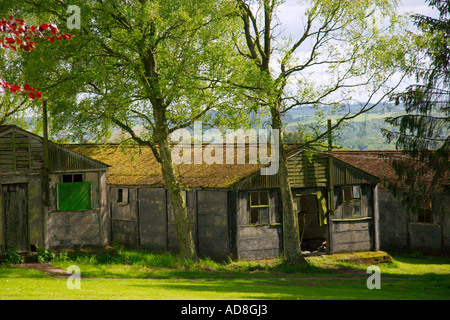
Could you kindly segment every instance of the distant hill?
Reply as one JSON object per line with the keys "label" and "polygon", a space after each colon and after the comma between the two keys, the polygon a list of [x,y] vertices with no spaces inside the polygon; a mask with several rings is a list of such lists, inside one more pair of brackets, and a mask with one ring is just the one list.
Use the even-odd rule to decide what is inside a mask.
{"label": "distant hill", "polygon": [[[337,138],[334,144],[353,150],[391,150],[395,149],[394,143],[388,144],[385,138],[382,134],[381,128],[392,128],[383,120],[389,116],[396,116],[404,113],[404,107],[401,105],[396,106],[392,104],[386,106],[378,106],[368,112],[361,115],[343,126],[336,132]],[[301,108],[294,108],[290,110],[283,116],[283,120],[286,126],[287,136],[292,135],[297,129],[298,123],[310,123],[316,121],[316,114],[317,110],[311,107],[303,107]],[[66,142],[71,141],[72,133],[63,131],[56,134],[53,134],[51,138],[58,141]],[[334,122],[340,117],[333,113],[331,108],[327,107],[320,107],[320,112],[322,112],[324,119],[330,119]],[[41,134],[40,130],[36,126],[36,122],[30,117],[25,119],[28,123],[23,125],[29,130]],[[119,130],[113,130],[112,135],[108,142],[118,142],[126,136]],[[93,136],[85,135],[83,141],[73,141],[80,143],[93,141]],[[359,109],[362,105],[356,104],[350,107],[350,111],[354,112]],[[263,118],[260,123],[268,124],[270,118]]]}
{"label": "distant hill", "polygon": [[[404,106],[391,104],[386,106],[378,106],[347,123],[340,128],[334,133],[338,136],[333,143],[340,146],[353,150],[394,150],[396,144],[387,142],[381,131],[382,128],[391,129],[393,127],[385,122],[385,118],[391,116],[391,117],[400,115],[404,113]],[[310,107],[291,109],[284,117],[287,132],[292,133],[298,130],[298,123],[308,123],[316,121],[316,110]],[[323,112],[323,118],[330,119],[335,123],[340,115],[333,115],[330,109],[320,107],[320,111]],[[350,106],[350,111],[354,112],[359,109],[361,105]]]}

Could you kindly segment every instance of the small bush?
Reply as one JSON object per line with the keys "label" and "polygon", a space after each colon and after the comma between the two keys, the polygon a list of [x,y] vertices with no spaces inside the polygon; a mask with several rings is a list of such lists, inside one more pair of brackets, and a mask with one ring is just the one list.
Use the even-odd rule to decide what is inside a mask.
{"label": "small bush", "polygon": [[23,256],[18,253],[15,249],[8,249],[6,252],[1,255],[0,260],[2,264],[17,264],[24,263],[25,260]]}
{"label": "small bush", "polygon": [[56,256],[55,255],[51,250],[44,248],[39,248],[41,249],[37,249],[37,259],[39,263],[49,262],[53,260]]}
{"label": "small bush", "polygon": [[69,257],[67,252],[65,252],[61,253],[55,254],[55,256],[53,260],[55,262],[63,262],[70,261],[70,257]]}

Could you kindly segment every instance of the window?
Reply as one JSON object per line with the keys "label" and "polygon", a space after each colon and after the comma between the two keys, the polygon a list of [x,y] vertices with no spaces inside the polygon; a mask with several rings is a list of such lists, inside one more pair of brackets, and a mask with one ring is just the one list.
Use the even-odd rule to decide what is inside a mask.
{"label": "window", "polygon": [[419,203],[418,218],[418,222],[421,223],[432,223],[432,204],[431,200],[427,199],[428,200],[423,200],[420,202]]}
{"label": "window", "polygon": [[361,191],[360,186],[344,186],[343,189],[343,200],[344,202],[355,201],[353,200],[359,201],[361,198]]}
{"label": "window", "polygon": [[250,193],[250,225],[256,225],[269,224],[269,191],[254,191]]}
{"label": "window", "polygon": [[121,189],[117,189],[117,201],[115,201],[119,204],[128,204],[128,189],[120,188]]}
{"label": "window", "polygon": [[91,182],[83,182],[83,174],[65,174],[62,178],[63,182],[56,185],[57,193],[57,211],[68,211],[87,210],[91,209]]}
{"label": "window", "polygon": [[[361,186],[342,186],[342,218],[361,218]],[[339,206],[339,201],[338,204]]]}
{"label": "window", "polygon": [[63,175],[63,183],[84,182],[83,181],[83,175],[81,174],[67,174]]}

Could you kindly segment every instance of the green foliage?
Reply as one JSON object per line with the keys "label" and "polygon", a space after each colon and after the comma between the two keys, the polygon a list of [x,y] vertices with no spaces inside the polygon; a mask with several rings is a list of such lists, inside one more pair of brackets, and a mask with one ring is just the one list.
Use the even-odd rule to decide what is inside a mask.
{"label": "green foliage", "polygon": [[38,248],[37,251],[37,261],[40,263],[49,262],[55,259],[56,255],[49,249],[43,248]]}
{"label": "green foliage", "polygon": [[0,257],[0,262],[3,264],[8,264],[6,265],[13,264],[17,264],[24,263],[25,260],[23,256],[16,251],[18,250],[12,249],[7,249]]}
{"label": "green foliage", "polygon": [[395,96],[397,103],[405,103],[405,111],[402,115],[386,119],[394,128],[384,132],[388,141],[395,141],[397,149],[402,150],[408,155],[409,159],[394,159],[393,165],[398,177],[398,181],[393,182],[390,187],[393,192],[401,196],[406,204],[415,204],[419,194],[424,199],[428,199],[436,192],[449,192],[448,188],[450,141],[450,53],[449,49],[450,41],[450,6],[448,1],[429,0],[429,5],[439,10],[439,17],[435,18],[419,15],[414,15],[414,21],[419,31],[411,35],[417,45],[412,49],[423,57],[423,63],[410,65],[405,68],[411,75],[416,77],[418,83],[407,87],[405,91],[400,93]]}

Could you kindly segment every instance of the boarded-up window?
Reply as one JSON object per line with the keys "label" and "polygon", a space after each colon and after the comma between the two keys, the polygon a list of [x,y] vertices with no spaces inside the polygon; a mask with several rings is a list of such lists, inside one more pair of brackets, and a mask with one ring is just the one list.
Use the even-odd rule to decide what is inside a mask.
{"label": "boarded-up window", "polygon": [[91,209],[91,182],[74,182],[70,183],[57,183],[57,207],[58,211],[66,211],[87,210]]}

